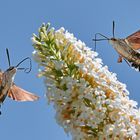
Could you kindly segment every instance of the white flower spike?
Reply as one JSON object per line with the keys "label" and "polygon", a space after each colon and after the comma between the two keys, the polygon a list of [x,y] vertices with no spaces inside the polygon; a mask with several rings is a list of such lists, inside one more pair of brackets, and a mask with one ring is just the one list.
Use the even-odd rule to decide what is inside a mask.
{"label": "white flower spike", "polygon": [[58,124],[62,126],[67,133],[71,133],[73,140],[140,140],[140,112],[135,101],[130,100],[128,96],[129,94],[126,88],[126,85],[118,81],[115,74],[109,71],[107,66],[103,66],[101,59],[97,57],[97,53],[93,51],[89,48],[81,41],[76,39],[73,34],[71,34],[63,28],[56,31],[53,29],[49,29],[49,25],[43,24],[39,29],[39,36],[33,36],[34,56],[37,63],[41,66],[43,66],[42,70],[38,75],[45,77],[45,83],[47,90],[46,94],[50,103],[52,101],[56,110],[56,117]]}

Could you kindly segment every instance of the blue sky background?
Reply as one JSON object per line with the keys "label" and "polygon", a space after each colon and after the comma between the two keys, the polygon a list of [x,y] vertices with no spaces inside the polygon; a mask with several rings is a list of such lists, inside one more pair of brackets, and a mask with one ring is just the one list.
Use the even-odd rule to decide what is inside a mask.
{"label": "blue sky background", "polygon": [[[33,32],[37,33],[38,27],[44,22],[51,22],[51,25],[57,29],[63,26],[72,33],[79,39],[85,42],[88,46],[93,48],[94,46],[92,39],[95,33],[99,32],[109,37],[112,37],[112,22],[114,19],[116,23],[115,34],[116,37],[123,38],[134,32],[140,28],[140,0],[131,1],[133,0],[104,0],[47,0],[1,0],[0,3],[0,68],[5,70],[8,66],[5,50],[5,48],[9,48],[11,59],[13,65],[17,64],[20,60],[28,56],[31,56],[33,49],[32,44],[30,39]],[[37,73],[37,65],[33,60],[33,68],[31,73],[27,74],[23,72],[18,72],[15,79],[15,83],[21,87],[34,93],[35,93],[41,97],[38,102],[18,103],[7,98],[7,99],[2,107],[2,114],[0,117],[0,139],[7,140],[70,140],[71,137],[64,133],[63,129],[56,123],[55,116],[55,111],[52,106],[48,106],[44,96],[45,88],[43,84],[43,80],[36,77]],[[119,80],[127,84],[128,89],[130,92],[130,98],[140,103],[140,73],[132,69],[124,62],[121,64],[117,63],[118,54],[115,51],[107,42],[104,41],[97,44],[97,50],[105,65],[108,65],[110,71],[117,73]]]}

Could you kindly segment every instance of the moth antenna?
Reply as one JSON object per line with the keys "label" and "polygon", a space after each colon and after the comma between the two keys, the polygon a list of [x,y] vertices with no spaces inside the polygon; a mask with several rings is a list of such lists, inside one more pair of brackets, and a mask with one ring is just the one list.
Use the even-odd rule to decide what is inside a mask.
{"label": "moth antenna", "polygon": [[113,38],[115,38],[115,21],[113,21],[112,34],[113,32]]}
{"label": "moth antenna", "polygon": [[[24,72],[29,73],[31,71],[32,67],[31,58],[29,57],[27,57],[25,58],[16,65],[16,68],[19,70],[24,70]],[[19,68],[17,67],[25,61],[25,60],[29,60],[30,67],[28,68]]]}
{"label": "moth antenna", "polygon": [[11,66],[9,53],[8,48],[6,48],[6,52],[8,61],[9,67]]}

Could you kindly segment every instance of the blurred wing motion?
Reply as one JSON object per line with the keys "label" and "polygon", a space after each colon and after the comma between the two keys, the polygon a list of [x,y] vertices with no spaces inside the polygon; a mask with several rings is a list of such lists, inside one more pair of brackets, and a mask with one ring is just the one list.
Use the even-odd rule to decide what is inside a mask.
{"label": "blurred wing motion", "polygon": [[127,41],[129,42],[132,49],[136,50],[140,49],[140,30],[136,32],[126,38]]}
{"label": "blurred wing motion", "polygon": [[17,101],[34,101],[39,99],[39,97],[23,89],[22,89],[14,84],[13,84],[10,89],[8,93],[8,97],[9,97],[14,100]]}

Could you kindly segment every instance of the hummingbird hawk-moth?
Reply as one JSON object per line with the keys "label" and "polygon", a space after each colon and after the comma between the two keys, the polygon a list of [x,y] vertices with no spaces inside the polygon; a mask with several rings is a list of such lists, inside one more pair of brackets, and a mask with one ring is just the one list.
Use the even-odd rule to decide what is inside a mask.
{"label": "hummingbird hawk-moth", "polygon": [[[0,105],[4,102],[7,96],[12,99],[16,101],[34,101],[39,99],[39,97],[21,88],[17,86],[16,85],[14,82],[14,78],[17,71],[18,70],[23,70],[28,73],[31,71],[31,59],[28,57],[27,57],[21,61],[15,66],[11,66],[10,61],[10,59],[8,49],[6,49],[8,59],[9,67],[8,69],[4,71],[5,72],[0,71]],[[28,60],[30,60],[30,68],[20,68],[19,65],[26,60],[30,59]]]}
{"label": "hummingbird hawk-moth", "polygon": [[[136,32],[123,39],[115,38],[114,33],[115,22],[113,20],[113,37],[111,38],[109,38],[103,35],[104,34],[96,33],[95,35],[95,39],[92,40],[95,41],[95,47],[96,45],[96,41],[106,40],[110,41],[109,42],[118,53],[119,54],[118,63],[121,63],[123,59],[127,62],[128,65],[134,67],[134,68],[139,70],[140,72],[140,51],[139,53],[140,45],[140,30],[139,30]],[[99,35],[103,37],[104,38],[98,39],[97,40],[97,35]]]}

